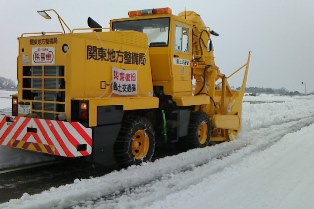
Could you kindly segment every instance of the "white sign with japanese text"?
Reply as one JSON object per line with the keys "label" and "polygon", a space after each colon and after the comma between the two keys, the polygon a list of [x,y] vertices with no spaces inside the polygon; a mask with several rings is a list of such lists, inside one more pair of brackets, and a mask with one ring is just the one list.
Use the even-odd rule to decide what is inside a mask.
{"label": "white sign with japanese text", "polygon": [[190,66],[190,61],[186,59],[173,58],[173,63],[176,65],[186,66]]}
{"label": "white sign with japanese text", "polygon": [[135,70],[124,70],[116,68],[112,68],[112,93],[120,95],[137,95],[138,89],[137,71]]}
{"label": "white sign with japanese text", "polygon": [[55,47],[33,47],[32,50],[32,63],[33,65],[40,64],[55,64]]}

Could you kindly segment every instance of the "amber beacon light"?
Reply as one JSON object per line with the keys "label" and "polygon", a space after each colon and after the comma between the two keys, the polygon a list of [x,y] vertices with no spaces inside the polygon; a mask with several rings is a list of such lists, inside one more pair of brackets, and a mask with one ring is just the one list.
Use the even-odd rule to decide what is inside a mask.
{"label": "amber beacon light", "polygon": [[172,12],[171,8],[170,8],[166,7],[168,8],[164,8],[148,9],[132,11],[129,11],[128,13],[129,17],[141,16],[150,15],[167,14],[172,14]]}

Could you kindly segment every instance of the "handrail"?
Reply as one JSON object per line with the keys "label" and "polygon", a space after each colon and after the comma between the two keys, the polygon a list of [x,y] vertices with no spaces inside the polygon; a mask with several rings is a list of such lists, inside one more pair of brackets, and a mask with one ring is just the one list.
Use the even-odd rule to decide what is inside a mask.
{"label": "handrail", "polygon": [[[65,34],[62,32],[29,32],[21,34],[21,37],[25,37],[26,35],[28,37],[32,35],[39,35],[37,36],[44,35],[50,35],[61,34]],[[72,29],[71,32],[72,33],[73,33],[76,31],[93,30],[98,30],[96,29],[101,30],[99,29],[106,30],[110,30],[110,28],[74,28],[76,29]]]}
{"label": "handrail", "polygon": [[244,93],[246,89],[246,85],[247,79],[249,68],[250,63],[251,51],[249,51],[248,59],[247,61],[245,73],[242,83],[241,90],[240,90],[243,95],[244,95]]}
{"label": "handrail", "polygon": [[72,30],[71,33],[75,33],[73,32],[77,31],[92,30],[104,30],[102,29],[106,30],[110,30],[110,28],[76,28]]}
{"label": "handrail", "polygon": [[[247,77],[248,72],[249,68],[251,53],[251,51],[249,51],[248,58],[246,64],[245,64],[229,75],[230,76],[228,76],[224,78],[228,79],[235,75],[236,74],[245,67],[246,67],[244,78],[242,83],[242,87],[241,88],[246,85],[243,83],[246,83]],[[216,84],[216,86],[218,86],[223,82],[219,82],[221,83]]]}
{"label": "handrail", "polygon": [[27,32],[29,33],[24,33],[20,36],[23,37],[25,37],[25,35],[49,35],[60,34],[64,34],[61,32]]}
{"label": "handrail", "polygon": [[[63,32],[57,31],[50,31],[48,32],[36,32],[22,33],[21,37],[28,37],[34,35],[39,35],[37,36],[43,35],[41,36],[50,35],[64,34]],[[71,30],[71,33],[74,33],[75,31],[92,30],[98,30],[96,29],[101,30],[99,29],[104,30],[110,30],[110,28],[73,28],[75,29]]]}
{"label": "handrail", "polygon": [[237,73],[244,68],[247,64],[248,63],[245,64],[238,69],[228,76],[226,78],[228,79]]}

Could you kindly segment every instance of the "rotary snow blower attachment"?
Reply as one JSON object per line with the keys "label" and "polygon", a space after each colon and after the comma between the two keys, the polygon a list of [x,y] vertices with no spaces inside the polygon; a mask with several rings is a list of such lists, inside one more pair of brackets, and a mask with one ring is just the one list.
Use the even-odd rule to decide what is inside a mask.
{"label": "rotary snow blower attachment", "polygon": [[[196,111],[205,112],[210,117],[211,125],[211,133],[210,142],[218,142],[232,140],[236,137],[241,128],[242,110],[242,105],[243,97],[245,92],[251,54],[249,51],[248,60],[244,65],[227,77],[221,73],[214,60],[213,43],[212,45],[211,35],[218,36],[220,35],[206,26],[200,16],[196,13],[192,11],[186,11],[179,14],[178,16],[183,18],[193,24],[192,29],[192,45],[193,57],[191,65],[192,67],[192,74],[196,81],[196,86],[192,94],[197,97],[203,96],[210,100],[208,103],[196,106]],[[230,86],[228,80],[230,78],[243,69],[245,69],[244,75],[241,88],[238,90],[233,90]]]}
{"label": "rotary snow blower attachment", "polygon": [[[211,143],[233,140],[241,129],[242,104],[250,62],[250,52],[246,64],[229,76],[222,74],[215,63],[211,35],[219,35],[205,25],[198,13],[189,10],[174,16],[170,7],[144,10],[130,11],[127,18],[110,20],[110,28],[104,28],[93,19],[88,19],[89,28],[71,29],[54,9],[45,10],[38,12],[48,20],[53,18],[47,14],[54,11],[62,27],[62,32],[24,33],[19,39],[18,74],[18,95],[12,98],[12,116],[0,115],[0,145],[71,158],[83,157],[94,162],[106,165],[116,163],[123,165],[138,164],[152,159],[156,144],[170,145],[182,143],[192,148],[203,147]],[[242,87],[238,90],[233,90],[227,80],[242,69],[245,69]]]}

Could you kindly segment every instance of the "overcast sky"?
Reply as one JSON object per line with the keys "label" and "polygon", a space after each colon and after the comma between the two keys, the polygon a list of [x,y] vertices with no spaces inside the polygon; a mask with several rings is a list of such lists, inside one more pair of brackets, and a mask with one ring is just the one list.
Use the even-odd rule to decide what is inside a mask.
{"label": "overcast sky", "polygon": [[[308,92],[314,91],[314,46],[314,1],[310,0],[181,0],[116,0],[112,1],[100,0],[46,0],[42,1],[36,0],[0,0],[0,18],[1,36],[0,57],[1,61],[0,76],[16,79],[16,61],[18,45],[17,37],[26,32],[57,31],[61,30],[58,22],[45,20],[37,14],[36,10],[48,9],[52,8],[58,11],[71,28],[80,27],[87,27],[86,19],[90,16],[105,27],[109,25],[109,20],[114,18],[127,17],[128,10],[162,7],[171,7],[175,15],[186,9],[195,11],[201,15],[205,23],[221,35],[213,38],[215,50],[216,63],[226,75],[230,74],[246,61],[248,50],[252,51],[251,71],[249,75],[248,86],[279,88],[284,87],[291,91],[297,90],[304,93],[304,86],[301,82],[306,82]],[[239,84],[240,78],[235,78],[235,87]]]}

